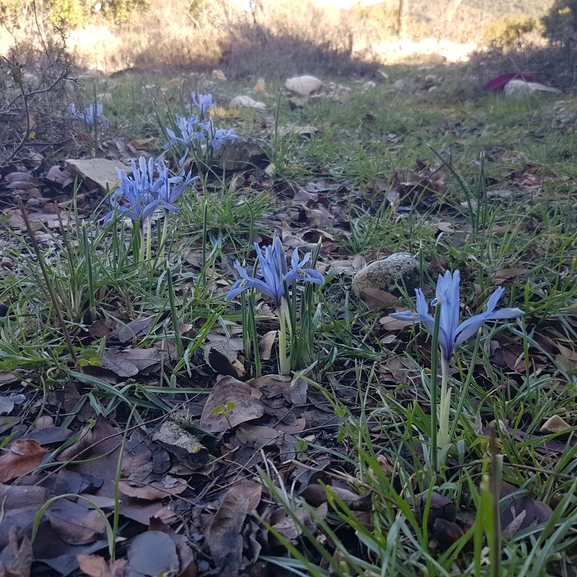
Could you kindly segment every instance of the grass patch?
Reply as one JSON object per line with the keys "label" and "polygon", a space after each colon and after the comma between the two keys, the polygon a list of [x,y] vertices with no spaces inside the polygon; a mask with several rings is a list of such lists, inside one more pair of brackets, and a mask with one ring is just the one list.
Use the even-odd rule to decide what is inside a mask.
{"label": "grass patch", "polygon": [[[463,69],[438,68],[422,71],[398,67],[389,82],[372,86],[350,81],[351,97],[345,104],[324,97],[291,111],[275,79],[258,95],[244,82],[222,84],[207,77],[130,76],[97,81],[81,97],[78,109],[96,95],[112,125],[96,142],[79,139],[75,153],[93,147],[148,147],[147,154],[167,160],[175,175],[180,169],[165,147],[165,130],[174,114],[189,114],[189,91],[214,91],[214,123],[255,138],[274,165],[232,173],[213,168],[178,199],[179,213],[169,215],[166,246],[160,247],[163,218],[151,224],[151,259],[136,259],[135,229],[119,220],[103,226],[104,200],[83,204],[87,190],[79,187],[58,210],[62,223],[36,225],[32,233],[41,251],[35,254],[30,238],[8,212],[3,227],[1,300],[7,307],[0,326],[0,373],[10,391],[27,397],[25,409],[15,411],[25,429],[34,427],[38,397],[58,427],[94,431],[94,443],[117,434],[119,450],[104,482],[116,500],[115,511],[99,510],[126,540],[146,531],[117,502],[124,482],[147,487],[153,480],[135,469],[137,446],[174,446],[157,429],[178,411],[180,428],[197,443],[195,451],[169,451],[170,475],[188,482],[185,492],[166,497],[178,511],[178,532],[195,544],[199,574],[260,564],[298,575],[508,575],[512,576],[573,575],[576,540],[574,527],[576,379],[575,258],[574,122],[562,121],[574,98],[532,97],[520,102],[463,88],[458,98],[446,100]],[[351,291],[351,272],[394,252],[410,252],[421,262],[421,287],[430,302],[439,272],[461,270],[461,318],[480,314],[497,285],[505,288],[502,307],[520,307],[526,315],[516,321],[489,322],[459,347],[449,366],[451,444],[436,468],[433,393],[438,382],[430,363],[436,351],[431,335],[418,325],[391,325],[390,312],[415,306],[413,293],[377,307],[367,307]],[[231,284],[238,279],[235,259],[253,275],[255,243],[270,247],[276,231],[288,255],[315,252],[326,283],[315,292],[295,281],[285,337],[305,361],[284,380],[277,377],[278,345],[266,348],[271,332],[281,329],[272,300],[257,292],[241,305],[224,301]],[[226,557],[214,537],[227,510],[235,521],[236,557]],[[62,466],[85,471],[86,458],[107,464],[117,445],[99,453],[82,449]],[[227,108],[230,94],[249,92],[267,105],[266,112]],[[108,530],[109,561],[131,556]],[[257,397],[263,412],[239,423],[235,416]],[[238,378],[209,414],[204,408],[234,375]],[[280,131],[287,126],[313,126],[319,131],[309,137]],[[550,417],[560,417],[568,426],[559,431],[541,430]],[[55,312],[59,307],[77,358],[69,350]],[[55,294],[51,296],[39,262],[45,263]],[[1,433],[4,444],[19,432],[10,426]],[[156,475],[167,483],[168,468]]]}

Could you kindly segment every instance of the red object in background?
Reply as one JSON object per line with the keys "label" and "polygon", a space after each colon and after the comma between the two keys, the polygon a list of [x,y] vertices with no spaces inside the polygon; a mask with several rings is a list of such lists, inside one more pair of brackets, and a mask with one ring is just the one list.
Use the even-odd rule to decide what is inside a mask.
{"label": "red object in background", "polygon": [[529,75],[518,73],[505,73],[495,78],[490,81],[484,86],[484,90],[493,91],[503,91],[505,87],[508,82],[514,79],[519,80],[523,80],[527,82],[534,82],[534,78]]}

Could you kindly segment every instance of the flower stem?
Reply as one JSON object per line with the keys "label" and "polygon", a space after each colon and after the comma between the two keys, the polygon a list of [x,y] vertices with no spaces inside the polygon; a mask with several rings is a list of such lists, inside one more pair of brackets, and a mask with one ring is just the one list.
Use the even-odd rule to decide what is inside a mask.
{"label": "flower stem", "polygon": [[165,244],[167,239],[168,227],[168,211],[164,212],[163,226],[162,233],[159,246],[160,246],[159,260],[163,260],[165,252]]}
{"label": "flower stem", "polygon": [[278,308],[279,321],[280,325],[279,338],[279,370],[280,374],[290,374],[290,361],[287,357],[287,320],[288,306],[286,301],[283,297],[280,305]]}
{"label": "flower stem", "polygon": [[439,406],[439,427],[437,439],[438,450],[441,452],[450,442],[449,425],[450,408],[451,390],[448,386],[449,366],[449,360],[442,356],[441,361],[441,373],[442,377],[440,401]]}
{"label": "flower stem", "polygon": [[151,219],[149,217],[146,222],[146,234],[145,232],[146,240],[146,260],[150,263],[151,259],[152,227]]}

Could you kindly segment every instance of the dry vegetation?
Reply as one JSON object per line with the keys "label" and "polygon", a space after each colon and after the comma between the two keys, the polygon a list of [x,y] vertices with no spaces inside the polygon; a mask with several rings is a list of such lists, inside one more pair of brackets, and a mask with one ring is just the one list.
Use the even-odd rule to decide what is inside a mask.
{"label": "dry vegetation", "polygon": [[[441,40],[511,45],[528,33],[540,34],[538,17],[534,14],[519,15],[512,4],[510,15],[500,13],[498,22],[489,5],[451,0],[408,2],[409,12],[398,12],[402,3],[390,0],[369,6],[353,2],[347,10],[313,0],[278,0],[274,2],[255,1],[243,7],[235,0],[212,2],[201,0],[192,3],[182,0],[150,1],[148,10],[142,10],[134,0],[115,0],[134,5],[130,17],[115,21],[101,13],[82,16],[73,10],[74,0],[53,1],[49,6],[61,6],[59,14],[54,15],[54,8],[42,9],[43,3],[33,3],[25,9],[12,10],[12,19],[6,17],[6,6],[25,6],[24,1],[0,0],[0,55],[18,54],[19,61],[28,61],[30,52],[45,52],[47,47],[65,54],[80,68],[100,70],[108,74],[127,69],[184,69],[209,70],[219,66],[227,68],[227,75],[233,77],[259,76],[280,77],[300,73],[350,74],[367,72],[367,62],[390,62],[392,55],[383,51],[393,47],[398,55],[406,54],[407,41],[417,42],[429,38],[433,43]],[[405,50],[398,45],[401,40],[405,42]]]}

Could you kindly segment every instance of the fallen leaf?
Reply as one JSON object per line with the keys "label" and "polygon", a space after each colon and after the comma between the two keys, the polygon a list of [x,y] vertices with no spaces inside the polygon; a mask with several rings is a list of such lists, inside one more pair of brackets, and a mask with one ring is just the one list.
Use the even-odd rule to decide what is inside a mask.
{"label": "fallen leaf", "polygon": [[322,81],[315,77],[307,75],[296,77],[287,79],[284,86],[289,90],[298,94],[301,96],[308,96],[323,89],[325,86]]}
{"label": "fallen leaf", "polygon": [[72,501],[68,499],[60,499],[51,503],[45,513],[46,517],[50,523],[53,531],[65,542],[71,545],[78,545],[87,544],[97,540],[105,535],[106,531],[106,525],[100,513],[86,504],[82,501]]}
{"label": "fallen leaf", "polygon": [[210,526],[208,537],[208,543],[215,565],[220,568],[222,573],[233,573],[239,571],[242,566],[243,540],[241,532],[246,516],[257,507],[260,502],[262,493],[262,484],[247,480],[243,480],[230,488],[223,498]]}
{"label": "fallen leaf", "polygon": [[406,321],[402,321],[394,318],[388,315],[379,319],[379,324],[381,324],[385,330],[394,331],[400,330],[409,326],[411,326]]}
{"label": "fallen leaf", "polygon": [[131,497],[151,501],[165,498],[168,496],[181,494],[189,487],[184,479],[177,479],[173,478],[173,482],[167,482],[165,478],[161,481],[153,481],[141,486],[135,486],[123,481],[119,482],[119,490],[124,494]]}
{"label": "fallen leaf", "polygon": [[365,303],[369,310],[374,310],[398,301],[399,297],[380,289],[374,288],[366,288],[361,291],[360,296],[361,300]]}
{"label": "fallen leaf", "polygon": [[270,360],[272,353],[272,348],[274,344],[277,334],[278,330],[271,330],[264,334],[261,338],[259,342],[259,348],[260,356],[261,360]]}
{"label": "fallen leaf", "polygon": [[128,560],[124,559],[106,561],[103,557],[94,554],[90,555],[82,555],[80,554],[76,556],[81,571],[90,577],[122,577],[124,573],[124,568]]}
{"label": "fallen leaf", "polygon": [[179,568],[179,562],[174,543],[167,534],[159,531],[147,531],[135,537],[132,541],[127,553],[128,558],[131,568],[138,572],[148,576],[156,576],[160,574],[172,572],[177,573]]}
{"label": "fallen leaf", "polygon": [[47,451],[43,449],[37,441],[33,440],[17,440],[12,443],[6,453],[0,457],[0,483],[4,483],[12,479],[26,475],[38,467]]}
{"label": "fallen leaf", "polygon": [[58,184],[63,188],[73,183],[75,179],[74,175],[69,171],[58,165],[55,165],[50,168],[45,177],[45,179],[51,182]]}
{"label": "fallen leaf", "polygon": [[118,340],[122,343],[126,343],[139,336],[146,336],[153,325],[157,317],[153,315],[148,317],[136,319],[118,327]]}
{"label": "fallen leaf", "polygon": [[229,376],[237,378],[242,376],[233,365],[233,364],[226,355],[211,347],[208,356],[208,363],[216,373],[225,376]]}
{"label": "fallen leaf", "polygon": [[134,376],[153,367],[161,361],[161,356],[159,350],[154,347],[144,349],[130,348],[123,350],[107,350],[102,357],[102,367],[112,371],[120,377],[126,378]]}
{"label": "fallen leaf", "polygon": [[31,543],[27,536],[23,537],[19,547],[18,542],[18,532],[16,526],[11,526],[8,536],[8,545],[4,548],[0,554],[0,574],[4,577],[30,577],[33,554]]}
{"label": "fallen leaf", "polygon": [[521,496],[515,497],[514,493],[519,490],[514,486],[506,482],[502,482],[500,491],[501,527],[509,527],[521,513],[525,511],[525,516],[522,518],[517,530],[524,529],[535,523],[546,523],[550,519],[553,512],[551,508],[547,503],[533,499],[527,496]]}
{"label": "fallen leaf", "polygon": [[522,268],[504,268],[494,273],[492,279],[494,284],[498,285],[502,284],[506,281],[513,280],[518,280],[519,277],[531,271],[530,269]]}
{"label": "fallen leaf", "polygon": [[560,433],[567,430],[571,429],[571,425],[570,425],[563,419],[557,415],[553,415],[540,427],[540,432],[544,434],[551,434]]}
{"label": "fallen leaf", "polygon": [[[264,407],[258,398],[260,393],[245,383],[230,376],[226,376],[218,381],[214,386],[205,404],[200,420],[200,426],[213,433],[223,432],[244,422],[260,418],[264,413]],[[235,404],[226,414],[214,414],[214,410],[228,405],[226,404]]]}

